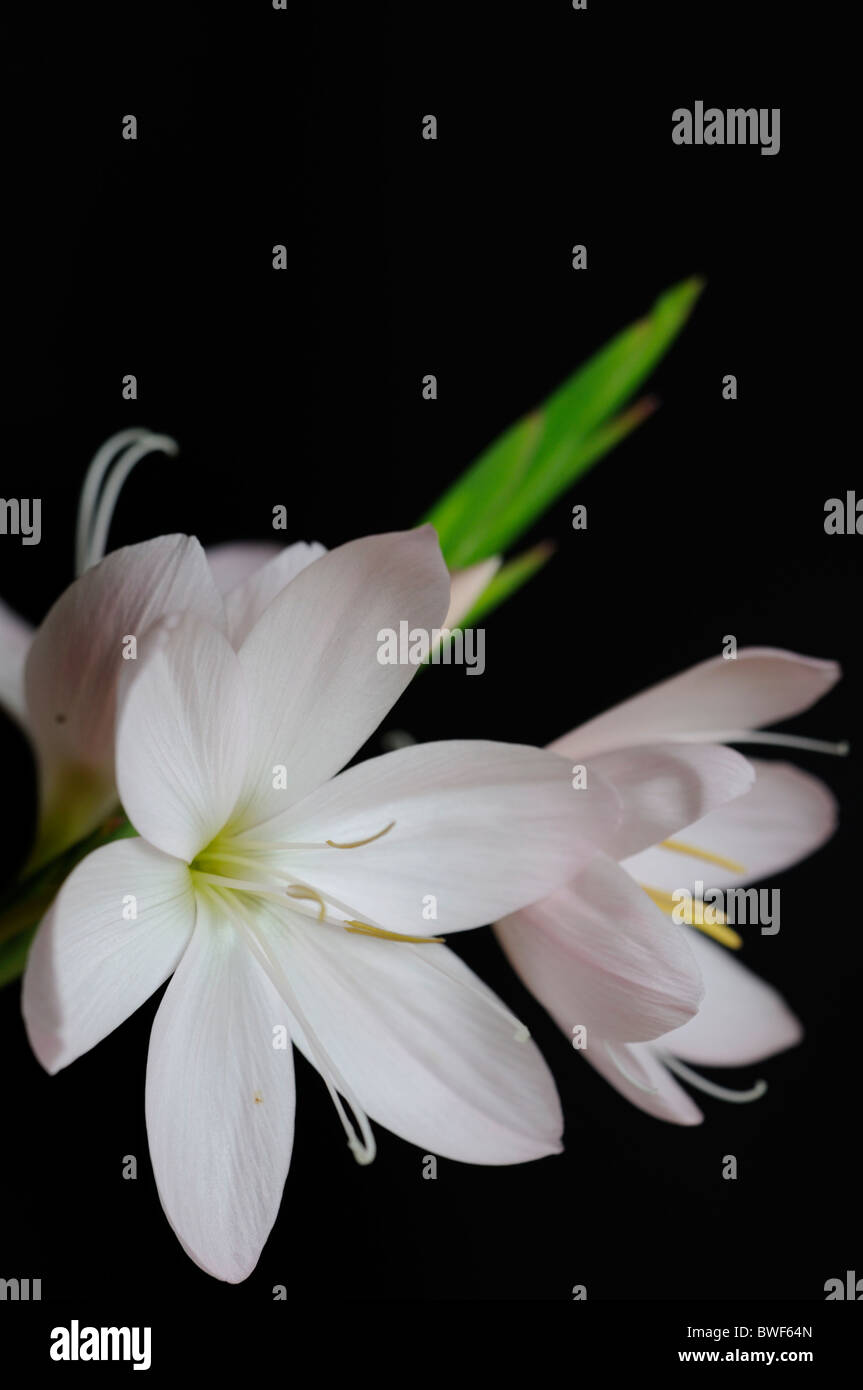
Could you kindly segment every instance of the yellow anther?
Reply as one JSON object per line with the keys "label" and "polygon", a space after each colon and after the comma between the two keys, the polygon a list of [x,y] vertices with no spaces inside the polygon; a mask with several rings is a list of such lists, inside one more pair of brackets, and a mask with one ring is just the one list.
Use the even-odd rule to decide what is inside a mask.
{"label": "yellow anther", "polygon": [[316,901],[319,905],[319,921],[324,921],[326,914],[326,906],[324,901],[320,895],[312,889],[299,885],[292,885],[285,890],[287,896],[295,899],[312,900]]}
{"label": "yellow anther", "polygon": [[396,822],[393,820],[380,831],[366,839],[353,842],[343,843],[338,843],[331,840],[326,841],[327,845],[335,848],[344,849],[351,849],[369,844],[385,835],[392,829]]}
{"label": "yellow anther", "polygon": [[659,847],[699,859],[737,874],[743,874],[747,871],[741,864],[707,850],[676,840],[664,840]]}
{"label": "yellow anther", "polygon": [[[744,942],[737,932],[727,925],[725,915],[718,909],[694,899],[689,895],[682,901],[677,901],[669,892],[641,885],[643,890],[660,909],[670,915],[676,915],[676,919],[693,927],[731,949],[739,949]],[[709,921],[702,920],[705,912],[710,912],[713,920]]]}
{"label": "yellow anther", "polygon": [[357,920],[347,919],[344,925],[346,931],[394,941],[422,944],[444,944],[445,938],[419,936],[400,934],[388,931]]}

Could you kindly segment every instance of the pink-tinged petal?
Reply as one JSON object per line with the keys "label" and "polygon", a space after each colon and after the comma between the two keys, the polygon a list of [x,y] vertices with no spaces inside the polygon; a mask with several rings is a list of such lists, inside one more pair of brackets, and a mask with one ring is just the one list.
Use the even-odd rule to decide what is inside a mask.
{"label": "pink-tinged petal", "polygon": [[[239,651],[249,688],[253,747],[236,825],[252,826],[280,813],[288,803],[296,802],[344,766],[370,736],[415,674],[413,664],[380,664],[381,629],[399,630],[400,621],[425,630],[440,626],[448,605],[449,581],[434,529],[427,526],[415,530],[359,539],[328,553],[299,573],[268,606]],[[286,769],[287,790],[279,787],[276,769]]]}
{"label": "pink-tinged petal", "polygon": [[[349,935],[342,929],[277,909],[267,937],[294,989],[303,1018],[370,1118],[425,1151],[464,1162],[495,1165],[523,1162],[561,1151],[562,1116],[553,1080],[536,1046],[523,1034],[497,997],[444,945],[415,945]],[[301,1028],[295,1034],[296,1045],[315,1063]]]}
{"label": "pink-tinged petal", "polygon": [[801,656],[781,649],[751,647],[739,650],[736,660],[712,657],[630,698],[575,729],[551,745],[554,750],[577,759],[608,749],[680,738],[720,742],[728,731],[757,729],[785,720],[809,708],[834,685],[842,673],[836,662]]}
{"label": "pink-tinged petal", "polygon": [[451,574],[451,583],[450,604],[443,626],[447,628],[454,628],[467,615],[488,586],[502,563],[501,556],[494,556]]}
{"label": "pink-tinged petal", "polygon": [[120,688],[117,721],[117,785],[124,808],[137,831],[163,851],[190,862],[226,824],[242,782],[248,747],[248,714],[244,684],[238,658],[223,633],[194,617],[177,616],[165,619],[146,634],[146,653],[125,672]]}
{"label": "pink-tinged petal", "polygon": [[199,1266],[214,1277],[236,1284],[252,1272],[277,1215],[292,1150],[294,1122],[294,1078],[291,1046],[277,1047],[278,1028],[291,1029],[284,1004],[234,926],[207,901],[199,898],[197,928],[158,1010],[151,1035],[146,1082],[146,1118],[152,1166],[163,1208],[184,1249]]}
{"label": "pink-tinged petal", "polygon": [[751,760],[757,776],[751,791],[674,834],[671,840],[682,848],[677,851],[658,845],[626,859],[623,866],[638,882],[670,892],[681,887],[693,892],[696,879],[711,888],[724,888],[773,876],[815,852],[833,834],[839,813],[835,799],[821,781],[787,763]]}
{"label": "pink-tinged petal", "polygon": [[205,553],[219,594],[225,596],[282,552],[282,547],[272,542],[230,542],[206,548]]}
{"label": "pink-tinged petal", "polygon": [[225,600],[229,638],[237,650],[272,600],[305,568],[327,552],[321,544],[299,542],[284,549],[232,590]]}
{"label": "pink-tinged petal", "polygon": [[715,808],[742,796],[752,788],[755,778],[753,767],[745,757],[729,748],[705,744],[670,744],[625,748],[591,756],[588,768],[588,778],[597,773],[612,785],[620,798],[623,814],[617,830],[603,846],[612,857],[621,860],[665,839]]}
{"label": "pink-tinged petal", "polygon": [[123,657],[128,637],[136,637],[140,662],[143,632],[166,613],[189,611],[220,626],[224,623],[223,608],[201,547],[195,539],[174,534],[115,551],[73,583],[55,603],[34,638],[27,661],[25,681],[31,728],[41,765],[43,853],[55,852],[94,828],[114,804],[114,739],[117,682],[122,670],[132,663]]}
{"label": "pink-tinged petal", "polygon": [[33,940],[23,984],[22,1010],[31,1046],[43,1067],[53,1074],[83,1054],[126,1020],[171,975],[191,937],[195,919],[195,902],[188,866],[165,855],[139,839],[124,839],[108,844],[89,855],[71,873]]}
{"label": "pink-tinged petal", "polygon": [[27,656],[33,637],[33,627],[0,600],[0,706],[26,730],[28,725],[24,687],[24,670]]}
{"label": "pink-tinged petal", "polygon": [[574,881],[549,897],[496,923],[495,933],[514,970],[569,1037],[577,1025],[586,1027],[588,1044],[593,1037],[632,1041],[656,1038],[692,1018],[704,993],[700,973],[684,927],[677,926],[652,903],[615,861],[598,854]]}
{"label": "pink-tinged petal", "polygon": [[663,1049],[687,1062],[710,1066],[738,1066],[760,1061],[797,1044],[803,1037],[803,1027],[778,992],[751,971],[731,952],[693,931],[690,940],[704,978],[705,997],[695,1017],[662,1040]]}
{"label": "pink-tinged petal", "polygon": [[[620,809],[614,791],[597,775],[587,789],[573,790],[568,762],[542,750],[485,741],[453,741],[410,746],[357,764],[252,834],[271,842],[314,847],[284,850],[283,868],[334,901],[348,906],[351,914],[389,930],[412,934],[444,934],[488,923],[555,890],[581,869],[612,831]],[[432,901],[437,915],[429,924],[427,909]]]}
{"label": "pink-tinged petal", "polygon": [[682,1125],[696,1125],[703,1121],[703,1113],[662,1063],[649,1044],[600,1044],[580,1053],[623,1097],[644,1112],[658,1119]]}

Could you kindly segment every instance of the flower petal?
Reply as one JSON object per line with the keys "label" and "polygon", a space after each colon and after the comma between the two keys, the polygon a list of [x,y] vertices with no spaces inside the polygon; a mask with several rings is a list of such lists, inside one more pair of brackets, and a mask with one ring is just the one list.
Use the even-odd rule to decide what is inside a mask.
{"label": "flower petal", "polygon": [[297,574],[326,553],[325,548],[318,543],[299,542],[283,549],[232,590],[225,599],[229,638],[237,650],[270,603]]}
{"label": "flower petal", "polygon": [[0,600],[0,706],[26,730],[28,725],[24,689],[24,670],[27,656],[33,637],[33,627]]}
{"label": "flower petal", "polygon": [[43,1067],[53,1074],[86,1052],[131,1015],[173,972],[190,938],[195,920],[194,894],[186,865],[157,851],[141,839],[124,839],[107,844],[86,857],[71,873],[38,930],[31,948],[23,984],[22,1010],[31,1046]]}
{"label": "flower petal", "polygon": [[291,1027],[283,1002],[233,926],[200,894],[195,934],[161,1002],[151,1033],[146,1086],[146,1115],[151,1159],[161,1202],[170,1223],[190,1258],[214,1277],[236,1284],[252,1272],[277,1215],[291,1156],[294,1121],[294,1079],[291,1047],[277,1048],[275,1029]]}
{"label": "flower petal", "polygon": [[[305,1017],[370,1118],[421,1149],[464,1162],[494,1165],[521,1162],[559,1152],[562,1118],[553,1079],[533,1042],[516,1040],[517,1025],[497,998],[454,954],[441,945],[418,946],[350,935],[334,925],[319,925],[276,908],[269,940],[290,980]],[[294,1041],[313,1060],[300,1029]]]}
{"label": "flower petal", "polygon": [[[347,905],[353,914],[389,930],[412,934],[448,933],[488,923],[553,891],[580,870],[610,833],[619,813],[617,797],[598,775],[592,778],[589,789],[573,790],[568,762],[540,749],[486,741],[454,741],[409,746],[354,766],[263,827],[268,841],[317,846],[285,849],[283,867],[324,895]],[[436,917],[428,918],[432,898]]]}
{"label": "flower petal", "polygon": [[[236,825],[251,826],[276,815],[337,772],[366,741],[415,674],[414,665],[380,664],[378,633],[383,627],[398,630],[400,620],[426,630],[440,626],[448,605],[449,582],[434,529],[427,526],[411,531],[365,538],[339,547],[307,567],[270,603],[239,650],[250,694],[253,748]],[[287,790],[274,786],[274,768],[286,768]]]}
{"label": "flower petal", "polygon": [[703,990],[700,973],[684,929],[669,921],[613,860],[600,853],[570,884],[541,901],[496,923],[495,934],[516,973],[569,1037],[577,1024],[586,1027],[589,1047],[591,1037],[632,1041],[652,1039],[680,1026],[696,1012]]}
{"label": "flower petal", "polygon": [[722,745],[670,744],[622,748],[590,757],[588,776],[597,773],[612,785],[620,798],[623,814],[616,831],[603,847],[613,858],[622,859],[661,841],[715,808],[742,796],[753,786],[755,775],[751,763],[739,753]]}
{"label": "flower petal", "polygon": [[695,738],[708,742],[722,742],[725,731],[759,728],[785,720],[809,708],[834,685],[842,673],[835,662],[801,656],[781,649],[752,647],[739,650],[735,660],[713,657],[651,687],[585,723],[551,745],[556,752],[578,758],[607,749],[679,738]]}
{"label": "flower petal", "polygon": [[145,629],[168,612],[191,611],[221,626],[224,622],[223,608],[200,545],[192,538],[174,534],[115,551],[73,583],[55,603],[36,634],[27,660],[25,681],[31,727],[41,763],[43,835],[54,853],[92,829],[114,804],[114,731],[117,680],[122,669],[130,663],[123,660],[124,639],[134,635],[139,641]]}
{"label": "flower petal", "polygon": [[644,1112],[664,1121],[684,1125],[696,1125],[703,1121],[703,1113],[664,1065],[648,1043],[623,1044],[588,1046],[581,1054],[622,1096]]}
{"label": "flower petal", "polygon": [[145,633],[145,654],[122,675],[117,721],[117,784],[123,805],[135,829],[159,848],[189,862],[222,830],[234,805],[246,766],[248,716],[243,678],[237,655],[221,632],[194,617],[172,615]]}
{"label": "flower petal", "polygon": [[[749,792],[710,813],[672,836],[674,842],[705,854],[684,853],[664,848],[659,844],[624,860],[624,867],[640,883],[669,892],[685,887],[692,893],[696,878],[716,889],[766,878],[806,858],[823,844],[835,830],[838,810],[834,797],[819,780],[787,763],[751,760],[757,779]],[[715,862],[724,858],[726,865]]]}
{"label": "flower petal", "polygon": [[705,996],[699,1012],[687,1023],[662,1040],[663,1049],[687,1062],[712,1066],[738,1066],[760,1061],[797,1044],[803,1037],[802,1025],[776,990],[758,977],[730,952],[692,930],[689,939],[704,976]]}
{"label": "flower petal", "polygon": [[205,552],[217,589],[221,595],[225,596],[267,563],[281,553],[282,547],[272,542],[229,542],[206,548]]}

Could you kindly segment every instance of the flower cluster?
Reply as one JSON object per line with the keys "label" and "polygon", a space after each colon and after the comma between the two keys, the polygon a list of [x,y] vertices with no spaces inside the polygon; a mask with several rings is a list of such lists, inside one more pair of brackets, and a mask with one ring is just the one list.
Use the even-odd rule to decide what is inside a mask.
{"label": "flower cluster", "polygon": [[96,558],[60,598],[36,633],[3,609],[2,701],[30,733],[40,773],[40,826],[32,866],[43,864],[96,828],[120,802],[136,833],[87,854],[67,878],[36,934],[23,983],[23,1013],[31,1045],[44,1068],[55,1073],[107,1036],[169,979],[151,1031],[146,1090],[147,1134],[165,1215],[191,1258],[215,1277],[237,1283],[253,1270],[279,1209],[295,1128],[292,1042],[323,1077],[358,1162],[374,1158],[374,1123],[438,1154],[477,1164],[514,1164],[560,1151],[563,1119],[553,1078],[526,1029],[446,944],[454,934],[491,923],[513,968],[568,1036],[581,1029],[584,1057],[642,1111],[685,1125],[703,1118],[679,1080],[738,1101],[761,1092],[722,1088],[689,1068],[757,1062],[799,1040],[802,1028],[778,994],[733,959],[734,932],[713,928],[714,940],[671,919],[671,893],[708,875],[719,888],[760,880],[813,852],[835,826],[834,800],[819,782],[786,763],[751,761],[729,747],[809,707],[839,678],[834,664],[763,648],[705,662],[582,725],[547,748],[487,741],[430,742],[353,762],[415,674],[413,665],[377,661],[377,632],[403,622],[431,632],[467,609],[495,566],[450,580],[433,528],[358,539],[328,553],[319,545],[227,547],[208,556],[194,538],[167,535]]}

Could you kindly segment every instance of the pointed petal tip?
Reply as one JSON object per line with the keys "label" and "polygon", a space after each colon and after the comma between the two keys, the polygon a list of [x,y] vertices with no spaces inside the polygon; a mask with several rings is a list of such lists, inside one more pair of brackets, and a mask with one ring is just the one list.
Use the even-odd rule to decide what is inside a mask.
{"label": "pointed petal tip", "polygon": [[784,1020],[785,1025],[784,1036],[777,1034],[775,1050],[767,1056],[776,1055],[799,1045],[805,1040],[806,1031],[801,1019],[786,1005]]}
{"label": "pointed petal tip", "polygon": [[25,1030],[31,1050],[35,1059],[44,1072],[51,1077],[58,1074],[65,1064],[60,1059],[59,1049],[53,1048],[46,1040],[38,1038],[32,1033],[25,1015]]}
{"label": "pointed petal tip", "polygon": [[841,678],[843,674],[841,664],[833,658],[816,657],[789,649],[767,645],[754,645],[741,648],[737,653],[737,660],[751,660],[768,659],[808,668],[815,672],[820,672],[828,683],[827,688]]}
{"label": "pointed petal tip", "polygon": [[653,1117],[658,1119],[662,1118],[665,1123],[670,1123],[675,1124],[681,1127],[697,1127],[703,1125],[705,1118],[703,1112],[699,1111],[695,1114],[688,1114],[685,1116],[679,1116]]}
{"label": "pointed petal tip", "polygon": [[759,977],[735,955],[696,932],[689,934],[689,943],[698,960],[707,989],[704,1005],[696,1017],[663,1039],[663,1047],[678,1060],[696,1067],[732,1068],[756,1065],[799,1044],[804,1036],[803,1024],[776,988]]}
{"label": "pointed petal tip", "polygon": [[243,1283],[257,1268],[263,1250],[263,1246],[245,1259],[239,1258],[233,1253],[215,1254],[211,1252],[207,1254],[200,1253],[192,1247],[177,1228],[169,1215],[159,1192],[163,1212],[172,1231],[186,1255],[203,1273],[216,1280],[232,1285]]}
{"label": "pointed petal tip", "polygon": [[36,1010],[33,1005],[25,971],[21,994],[21,1012],[28,1043],[35,1059],[45,1073],[53,1077],[66,1068],[75,1057],[68,1055],[68,1050],[58,1032],[39,1026]]}

